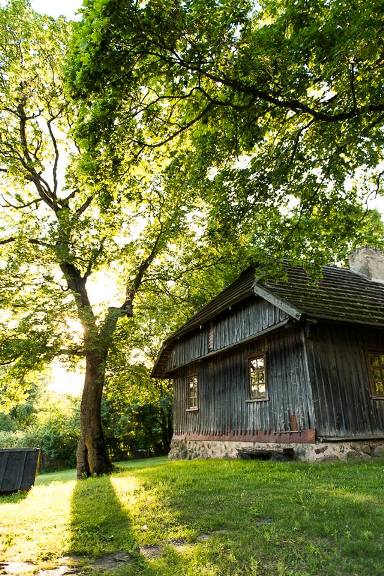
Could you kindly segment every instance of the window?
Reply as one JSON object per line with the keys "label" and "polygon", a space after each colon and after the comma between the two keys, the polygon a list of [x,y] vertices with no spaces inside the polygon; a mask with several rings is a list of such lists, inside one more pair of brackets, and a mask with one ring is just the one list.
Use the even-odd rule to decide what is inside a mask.
{"label": "window", "polygon": [[212,352],[214,349],[214,327],[211,323],[208,328],[208,352]]}
{"label": "window", "polygon": [[384,398],[384,352],[369,352],[368,356],[370,373],[371,388],[373,397]]}
{"label": "window", "polygon": [[250,396],[250,400],[268,400],[266,379],[265,360],[265,354],[261,353],[249,359],[249,376]]}
{"label": "window", "polygon": [[187,410],[198,410],[198,376],[196,372],[190,372],[187,377]]}

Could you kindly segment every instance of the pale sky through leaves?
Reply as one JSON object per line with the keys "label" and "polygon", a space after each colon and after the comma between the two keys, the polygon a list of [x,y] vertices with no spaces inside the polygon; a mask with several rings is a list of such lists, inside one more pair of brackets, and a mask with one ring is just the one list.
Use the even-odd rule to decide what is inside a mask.
{"label": "pale sky through leaves", "polygon": [[80,8],[82,4],[82,0],[31,0],[32,8],[38,12],[52,16],[56,18],[61,15],[63,15],[69,19],[74,19],[76,16],[76,11]]}

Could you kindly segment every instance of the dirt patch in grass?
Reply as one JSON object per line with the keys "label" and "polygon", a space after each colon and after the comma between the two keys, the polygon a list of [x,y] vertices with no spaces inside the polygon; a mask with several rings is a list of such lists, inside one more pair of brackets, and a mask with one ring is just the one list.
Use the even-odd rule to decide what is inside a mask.
{"label": "dirt patch in grass", "polygon": [[140,547],[140,553],[146,558],[151,559],[160,557],[162,554],[162,550],[160,546],[156,545],[145,545]]}
{"label": "dirt patch in grass", "polygon": [[116,552],[118,553],[109,554],[101,557],[91,564],[92,568],[100,570],[111,570],[119,568],[123,565],[129,563],[133,560],[133,557],[129,554],[125,552]]}
{"label": "dirt patch in grass", "polygon": [[44,576],[63,576],[70,575],[75,576],[79,573],[76,567],[61,564],[51,569],[41,569],[36,572],[38,567],[35,564],[27,562],[9,561],[11,562],[4,562],[0,563],[0,575],[5,576],[21,576],[25,575]]}
{"label": "dirt patch in grass", "polygon": [[186,540],[182,538],[175,538],[177,539],[173,539],[167,540],[167,544],[170,544],[176,547],[179,547],[184,546],[188,544]]}
{"label": "dirt patch in grass", "polygon": [[62,565],[52,569],[42,570],[41,570],[34,575],[37,576],[71,576],[80,576],[79,570],[73,567]]}
{"label": "dirt patch in grass", "polygon": [[256,516],[255,519],[256,524],[260,525],[265,524],[270,524],[274,521],[273,520],[271,517],[265,516]]}
{"label": "dirt patch in grass", "polygon": [[11,562],[0,562],[0,575],[14,575],[19,576],[25,573],[32,573],[35,568],[36,568],[34,564],[27,562],[9,561]]}

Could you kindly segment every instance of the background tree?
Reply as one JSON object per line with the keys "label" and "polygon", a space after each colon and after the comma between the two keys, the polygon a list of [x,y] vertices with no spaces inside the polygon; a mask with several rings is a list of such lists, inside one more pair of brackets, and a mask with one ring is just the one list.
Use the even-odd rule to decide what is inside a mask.
{"label": "background tree", "polygon": [[86,0],[69,68],[69,76],[75,95],[84,98],[81,131],[91,146],[108,147],[116,162],[173,144],[173,180],[185,188],[201,194],[210,205],[211,235],[247,237],[256,247],[258,260],[290,254],[291,258],[311,264],[343,258],[352,247],[367,241],[382,246],[381,222],[373,214],[373,222],[366,226],[372,215],[367,210],[364,202],[382,192],[384,99],[383,93],[382,6],[380,2],[315,1],[265,0],[261,2],[224,0],[217,2],[153,0],[143,3]]}
{"label": "background tree", "polygon": [[[146,295],[153,301],[153,294],[171,290],[175,278],[194,269],[203,270],[212,265],[211,258],[216,248],[206,249],[205,240],[191,224],[190,215],[194,210],[203,219],[204,206],[197,195],[189,195],[161,176],[161,158],[155,154],[143,156],[140,165],[132,163],[130,170],[116,172],[115,159],[107,151],[87,149],[81,155],[81,142],[71,137],[71,129],[77,117],[76,108],[66,96],[62,75],[67,40],[71,32],[69,24],[62,19],[56,20],[34,13],[26,0],[13,0],[0,10],[1,50],[0,103],[0,156],[1,178],[0,188],[2,208],[0,232],[1,360],[4,382],[27,385],[28,374],[48,363],[56,356],[85,360],[85,378],[80,413],[80,436],[77,454],[77,468],[79,477],[111,471],[101,423],[101,399],[105,381],[108,357],[119,322],[127,332],[135,328],[130,319],[144,306]],[[100,278],[107,273],[112,280],[104,294],[95,294],[100,287]]]}

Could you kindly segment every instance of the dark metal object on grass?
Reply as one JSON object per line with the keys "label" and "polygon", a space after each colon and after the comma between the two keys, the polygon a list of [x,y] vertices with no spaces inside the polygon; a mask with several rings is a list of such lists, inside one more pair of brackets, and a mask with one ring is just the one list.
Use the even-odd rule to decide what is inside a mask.
{"label": "dark metal object on grass", "polygon": [[40,453],[40,449],[36,448],[23,448],[21,449],[0,449],[0,493],[7,493],[29,490],[34,484]]}
{"label": "dark metal object on grass", "polygon": [[243,459],[270,460],[280,461],[284,461],[293,460],[295,457],[294,448],[285,448],[278,451],[275,450],[261,449],[249,447],[247,448],[241,448],[237,449],[238,458]]}

